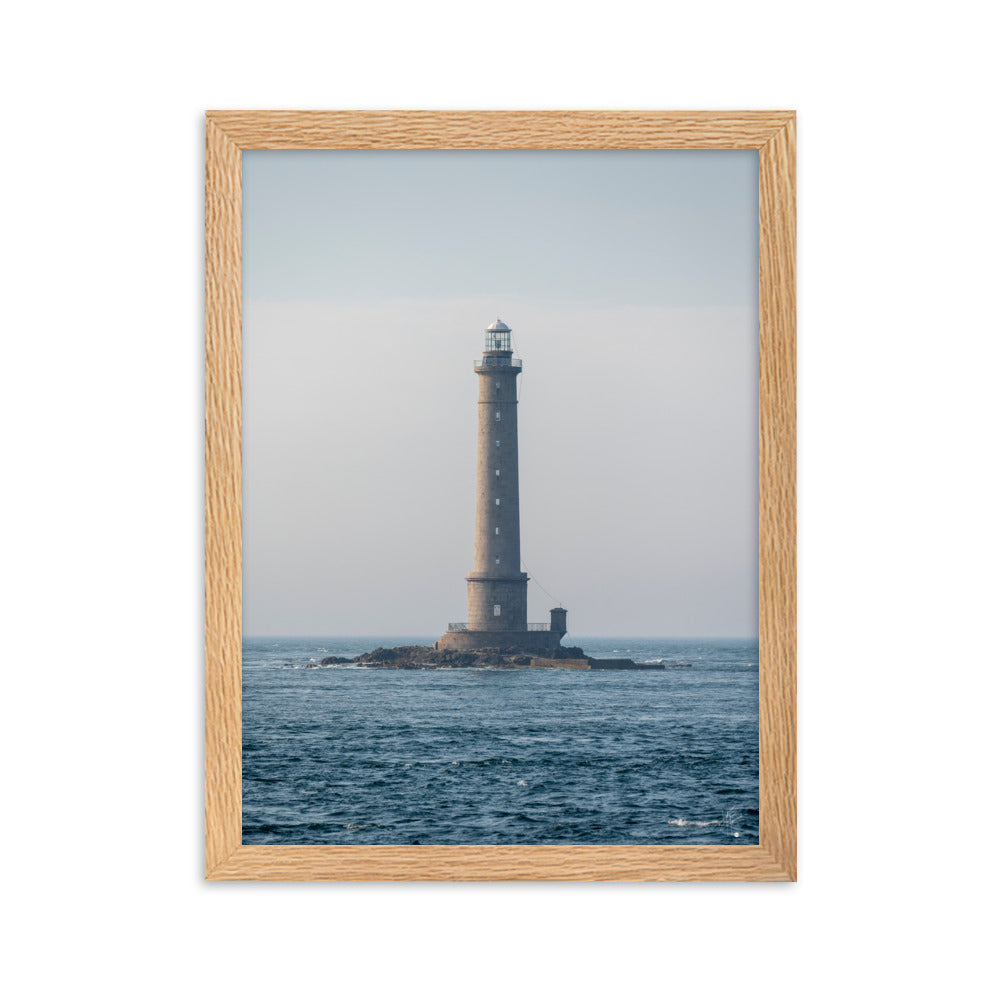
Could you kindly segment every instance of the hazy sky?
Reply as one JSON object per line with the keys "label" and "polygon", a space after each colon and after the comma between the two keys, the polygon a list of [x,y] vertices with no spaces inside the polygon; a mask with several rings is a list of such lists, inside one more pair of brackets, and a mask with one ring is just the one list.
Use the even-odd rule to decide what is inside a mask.
{"label": "hazy sky", "polygon": [[246,151],[244,155],[244,631],[248,634],[436,635],[467,614],[465,576],[472,568],[477,380],[471,365],[482,349],[483,329],[498,315],[510,325],[524,366],[519,412],[522,554],[529,576],[529,620],[544,621],[556,599],[569,609],[569,635],[756,635],[757,624],[757,155],[751,151],[434,151]]}

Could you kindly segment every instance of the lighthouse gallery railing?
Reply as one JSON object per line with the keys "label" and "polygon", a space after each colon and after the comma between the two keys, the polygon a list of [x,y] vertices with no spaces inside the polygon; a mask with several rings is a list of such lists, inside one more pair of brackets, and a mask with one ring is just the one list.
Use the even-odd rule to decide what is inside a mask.
{"label": "lighthouse gallery railing", "polygon": [[[549,622],[538,622],[536,623],[527,623],[527,631],[532,632],[546,631],[547,632],[552,630]],[[467,622],[452,622],[448,624],[448,631],[468,631],[469,627]]]}
{"label": "lighthouse gallery railing", "polygon": [[511,358],[492,356],[484,356],[474,360],[474,367],[482,368],[497,367],[510,367],[519,369],[523,368],[522,359],[518,358]]}

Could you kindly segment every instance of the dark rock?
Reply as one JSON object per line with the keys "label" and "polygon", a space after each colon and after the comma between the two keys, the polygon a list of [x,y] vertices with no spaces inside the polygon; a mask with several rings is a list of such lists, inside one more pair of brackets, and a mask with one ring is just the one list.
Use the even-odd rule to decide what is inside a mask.
{"label": "dark rock", "polygon": [[319,665],[324,666],[339,664],[343,664],[355,662],[353,659],[335,656],[330,656],[324,658],[319,661]]}
{"label": "dark rock", "polygon": [[562,659],[582,659],[586,658],[586,654],[581,647],[564,647],[560,646],[550,654],[546,654],[551,658]]}
{"label": "dark rock", "polygon": [[362,654],[357,658],[357,662],[362,663],[385,663],[398,659],[397,650],[378,647],[369,653]]}
{"label": "dark rock", "polygon": [[[331,657],[324,659],[321,664],[352,662],[372,668],[391,669],[415,669],[506,668],[529,667],[533,657],[514,647],[496,647],[467,651],[437,649],[426,646],[403,646],[390,649],[382,647],[360,655],[353,660]],[[553,658],[568,659],[585,659],[583,651],[577,647],[560,648],[551,654]]]}

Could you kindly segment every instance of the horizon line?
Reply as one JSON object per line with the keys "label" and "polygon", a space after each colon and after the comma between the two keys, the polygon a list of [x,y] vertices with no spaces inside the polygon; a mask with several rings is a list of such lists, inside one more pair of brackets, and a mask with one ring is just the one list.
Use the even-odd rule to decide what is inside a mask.
{"label": "horizon line", "polygon": [[[243,633],[242,639],[320,639],[341,638],[362,639],[425,638],[431,634],[409,633],[400,633],[393,635],[382,633],[365,634],[305,633]],[[616,633],[582,635],[575,637],[581,639],[610,638],[655,639],[759,639],[759,634],[749,635],[732,634],[720,635],[671,635]]]}

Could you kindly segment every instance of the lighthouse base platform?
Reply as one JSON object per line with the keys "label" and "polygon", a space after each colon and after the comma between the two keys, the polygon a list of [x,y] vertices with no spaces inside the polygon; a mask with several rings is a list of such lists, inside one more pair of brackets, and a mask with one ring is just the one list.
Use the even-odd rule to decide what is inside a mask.
{"label": "lighthouse base platform", "polygon": [[563,633],[552,631],[477,630],[464,629],[462,630],[449,630],[434,644],[434,648],[440,650],[473,651],[490,649],[514,653],[529,653],[550,654],[560,649],[560,643]]}

